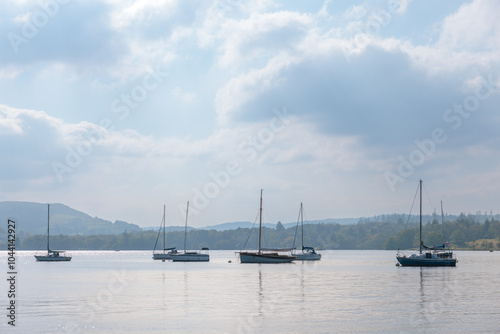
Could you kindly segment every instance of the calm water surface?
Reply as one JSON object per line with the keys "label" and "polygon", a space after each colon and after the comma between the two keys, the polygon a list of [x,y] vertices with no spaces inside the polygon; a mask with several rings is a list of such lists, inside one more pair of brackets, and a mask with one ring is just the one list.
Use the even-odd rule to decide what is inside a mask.
{"label": "calm water surface", "polygon": [[[500,252],[456,252],[459,261],[456,268],[410,268],[396,267],[395,251],[322,251],[323,260],[312,263],[273,264],[240,264],[233,251],[211,251],[210,263],[179,263],[152,261],[151,252],[133,251],[108,252],[104,251],[72,251],[73,261],[66,263],[36,263],[32,252],[17,252],[18,273],[17,292],[17,316],[15,329],[7,325],[7,281],[3,278],[0,283],[1,321],[1,333],[315,333],[500,333]],[[1,252],[0,259],[2,271],[7,277],[6,252]]]}

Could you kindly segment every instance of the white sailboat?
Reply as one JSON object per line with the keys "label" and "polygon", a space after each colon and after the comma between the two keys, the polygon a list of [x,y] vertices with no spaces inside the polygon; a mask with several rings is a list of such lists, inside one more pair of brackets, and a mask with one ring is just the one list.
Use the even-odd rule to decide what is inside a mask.
{"label": "white sailboat", "polygon": [[36,260],[39,261],[44,262],[42,261],[49,262],[71,261],[72,257],[68,256],[60,255],[65,252],[63,251],[55,251],[50,249],[50,206],[48,203],[47,226],[47,255],[35,255]]}
{"label": "white sailboat", "polygon": [[[456,265],[457,259],[453,257],[453,252],[448,248],[446,248],[446,243],[440,246],[428,247],[424,245],[422,238],[422,180],[419,181],[420,199],[420,226],[419,237],[420,243],[419,248],[419,252],[408,256],[398,250],[397,257],[398,265],[405,266],[435,267],[442,266],[450,266],[455,267]],[[422,252],[423,247],[426,251]],[[443,211],[442,216],[443,218]]]}
{"label": "white sailboat", "polygon": [[240,262],[243,263],[289,263],[293,261],[297,257],[287,254],[282,253],[288,253],[292,250],[288,249],[265,249],[261,248],[262,221],[262,194],[263,190],[261,189],[260,203],[259,220],[259,231],[258,250],[257,252],[241,251],[239,252]]}
{"label": "white sailboat", "polygon": [[[156,260],[171,260],[171,255],[177,253],[176,247],[172,247],[168,248],[165,247],[166,238],[165,227],[166,222],[165,215],[165,206],[164,204],[163,216],[161,225],[158,233],[153,251],[153,259]],[[160,252],[156,252],[156,248],[158,243],[159,237],[162,231],[163,228],[163,244],[162,251]]]}
{"label": "white sailboat", "polygon": [[202,251],[206,251],[208,253],[203,253],[199,252],[191,251],[190,252],[186,251],[187,228],[189,204],[189,200],[187,203],[185,229],[184,248],[184,252],[176,252],[175,254],[171,254],[171,258],[173,262],[208,262],[209,260],[208,248],[202,248]]}
{"label": "white sailboat", "polygon": [[[303,205],[301,202],[299,213],[299,219],[297,223],[296,231],[297,233],[298,223],[300,220],[301,224],[301,245],[302,251],[299,253],[294,252],[292,255],[296,256],[296,260],[309,261],[313,261],[320,260],[321,258],[321,254],[315,252],[314,248],[312,247],[308,247],[304,246],[304,233],[303,210]],[[294,239],[294,247],[295,245],[295,237]]]}

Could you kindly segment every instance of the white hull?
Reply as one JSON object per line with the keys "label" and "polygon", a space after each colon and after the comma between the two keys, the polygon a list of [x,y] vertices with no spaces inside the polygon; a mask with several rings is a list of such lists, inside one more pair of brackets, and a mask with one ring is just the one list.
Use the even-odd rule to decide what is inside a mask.
{"label": "white hull", "polygon": [[153,253],[153,259],[156,260],[172,260],[172,255],[177,253],[167,252],[169,253]]}
{"label": "white hull", "polygon": [[297,257],[296,258],[295,260],[300,261],[316,261],[321,259],[321,254],[315,253],[316,254],[306,253],[301,253],[299,254],[292,254]]}
{"label": "white hull", "polygon": [[174,262],[208,262],[209,260],[209,254],[203,254],[195,252],[190,252],[186,253],[182,253],[172,254],[170,259]]}
{"label": "white hull", "polygon": [[44,262],[42,261],[49,262],[56,262],[67,261],[71,261],[72,257],[66,256],[39,256],[35,255],[36,260],[39,261]]}
{"label": "white hull", "polygon": [[296,259],[296,257],[287,255],[281,255],[273,253],[274,254],[258,253],[244,252],[240,252],[240,262],[243,263],[289,263]]}

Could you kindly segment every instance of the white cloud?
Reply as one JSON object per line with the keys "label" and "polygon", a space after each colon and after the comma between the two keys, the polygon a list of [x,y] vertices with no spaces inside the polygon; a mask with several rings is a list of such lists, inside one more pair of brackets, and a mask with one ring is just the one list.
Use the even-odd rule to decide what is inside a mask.
{"label": "white cloud", "polygon": [[[496,184],[498,127],[498,92],[491,95],[454,130],[443,118],[444,113],[483,86],[485,78],[498,86],[500,27],[495,16],[499,9],[496,2],[479,0],[457,6],[435,22],[422,21],[410,1],[380,2],[380,9],[369,3],[307,2],[261,1],[246,3],[235,1],[132,1],[110,0],[106,2],[76,1],[62,7],[41,32],[14,54],[6,39],[0,41],[0,92],[0,126],[1,148],[15,164],[3,166],[1,184],[7,198],[80,203],[75,206],[110,218],[141,222],[165,202],[176,204],[193,197],[195,186],[200,189],[213,180],[210,174],[224,171],[228,162],[236,159],[243,169],[199,216],[199,226],[229,220],[250,219],[246,204],[254,199],[250,189],[275,189],[277,211],[286,215],[288,203],[311,197],[317,203],[318,217],[392,212],[401,202],[400,194],[390,193],[382,174],[396,165],[399,155],[406,156],[415,148],[415,140],[427,138],[436,126],[445,129],[448,139],[414,172],[443,183],[439,186],[455,190],[453,175],[461,175],[472,184],[475,176],[484,184]],[[0,14],[0,33],[18,32],[38,5],[10,3]],[[123,99],[144,82],[144,75],[159,68],[166,77],[138,106],[127,106]],[[276,109],[286,108],[290,115],[285,129],[272,133],[272,142],[263,145]],[[80,150],[80,159],[59,183],[51,163],[66,164],[67,156]],[[391,20],[367,32],[367,24],[381,9],[391,12]],[[110,107],[117,98],[130,113],[122,119]],[[435,27],[435,43],[422,44],[420,36],[427,33],[430,27]],[[494,188],[468,187],[486,198]],[[97,125],[109,117],[115,130]],[[105,205],[114,198],[114,213]],[[353,203],[368,202],[365,209]],[[467,158],[484,167],[465,162]]]}
{"label": "white cloud", "polygon": [[442,29],[440,37],[437,45],[443,48],[449,48],[458,51],[491,51],[500,49],[500,23],[497,15],[500,10],[500,2],[489,0],[476,0],[472,2],[464,5],[456,12],[445,18],[442,24]]}
{"label": "white cloud", "polygon": [[473,69],[481,71],[493,71],[498,72],[500,51],[500,24],[495,14],[500,10],[500,5],[497,1],[477,0],[462,6],[454,13],[445,18],[440,26],[438,39],[435,44],[428,45],[414,46],[409,43],[404,43],[403,48],[412,58],[417,65],[427,69],[432,74],[451,73]]}
{"label": "white cloud", "polygon": [[368,11],[365,6],[361,5],[353,5],[344,13],[343,14],[343,19],[350,21],[358,21],[362,19],[368,12]]}
{"label": "white cloud", "polygon": [[231,113],[237,113],[241,106],[262,94],[271,90],[279,84],[281,71],[285,69],[289,66],[294,63],[294,59],[284,54],[271,59],[264,68],[250,71],[244,75],[231,79],[226,86],[220,89],[217,93],[215,101],[216,108],[218,115],[219,122],[226,124],[231,117]]}
{"label": "white cloud", "polygon": [[239,20],[235,19],[226,20],[220,24],[220,29],[216,33],[217,37],[223,41],[220,49],[222,53],[218,63],[221,67],[241,66],[256,59],[259,59],[272,53],[281,52],[292,47],[293,49],[293,42],[299,40],[306,30],[306,28],[314,22],[314,18],[310,15],[306,14],[301,14],[294,12],[281,11],[272,13],[252,13],[248,18]]}

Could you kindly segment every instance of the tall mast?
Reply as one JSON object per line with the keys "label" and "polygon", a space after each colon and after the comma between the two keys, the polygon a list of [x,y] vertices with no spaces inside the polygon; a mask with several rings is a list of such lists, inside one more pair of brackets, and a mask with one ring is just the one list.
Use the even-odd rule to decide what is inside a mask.
{"label": "tall mast", "polygon": [[165,222],[166,224],[165,219],[165,212],[166,208],[165,210],[166,205],[164,205],[163,223],[163,251],[165,251]]}
{"label": "tall mast", "polygon": [[186,253],[186,246],[187,230],[188,213],[189,205],[189,200],[187,203],[186,215],[185,228],[185,232],[184,249],[184,253]]}
{"label": "tall mast", "polygon": [[419,244],[420,250],[420,254],[422,254],[422,242],[423,244],[422,237],[422,182],[421,178],[419,183],[420,191],[420,246]]}
{"label": "tall mast", "polygon": [[441,200],[441,210],[442,226],[442,232],[444,238],[444,219],[443,204]]}
{"label": "tall mast", "polygon": [[262,218],[262,195],[263,189],[261,189],[260,204],[259,222],[259,245],[258,254],[262,253],[261,252],[261,236]]}
{"label": "tall mast", "polygon": [[443,241],[445,245],[447,244],[446,237],[445,238],[444,222],[444,217],[443,204],[441,200],[441,208],[442,224],[442,231],[443,239],[444,239]]}
{"label": "tall mast", "polygon": [[302,242],[301,247],[302,245],[302,249],[304,249],[304,241],[303,243],[304,238],[303,221],[303,205],[301,201],[300,211],[301,219],[301,224],[302,224],[301,228],[302,240],[301,240]]}
{"label": "tall mast", "polygon": [[48,252],[50,252],[49,237],[49,224],[50,208],[50,204],[48,204],[48,208],[47,221],[47,248]]}

